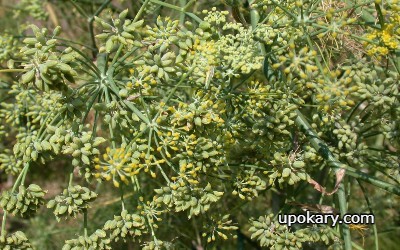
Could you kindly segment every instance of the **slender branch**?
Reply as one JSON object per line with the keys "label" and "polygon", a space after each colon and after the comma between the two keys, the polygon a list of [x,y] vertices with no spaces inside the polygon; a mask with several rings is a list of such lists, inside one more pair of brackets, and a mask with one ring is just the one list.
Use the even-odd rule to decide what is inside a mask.
{"label": "slender branch", "polygon": [[88,18],[88,16],[86,12],[77,4],[75,2],[77,1],[72,0],[68,1],[73,5],[80,14],[86,18]]}
{"label": "slender branch", "polygon": [[346,174],[353,177],[364,181],[381,188],[387,191],[395,194],[400,196],[400,186],[385,182],[378,179],[374,177],[359,170],[354,169],[349,166],[338,161],[335,157],[330,151],[327,145],[324,141],[320,139],[316,133],[312,128],[303,115],[299,110],[296,110],[297,116],[295,122],[298,127],[304,130],[305,134],[309,139],[311,144],[327,162],[328,165],[333,168],[337,171],[341,169],[346,169]]}
{"label": "slender branch", "polygon": [[[183,25],[185,20],[185,13],[183,12],[180,13],[179,24],[182,25]],[[187,3],[187,1],[185,0],[179,0],[180,5],[184,10],[186,5]]]}
{"label": "slender branch", "polygon": [[[345,191],[345,187],[343,182],[342,182],[339,187],[337,194],[339,202],[339,207],[342,218],[347,212],[347,203]],[[352,243],[349,227],[346,223],[343,223],[341,226],[342,233],[343,235],[344,245],[344,249],[347,250],[351,250],[352,248],[351,241]]]}
{"label": "slender branch", "polygon": [[84,228],[84,238],[86,239],[88,236],[88,220],[87,209],[84,209],[83,214],[84,220],[83,224]]}
{"label": "slender branch", "polygon": [[[16,189],[20,184],[24,182],[26,174],[28,170],[30,165],[29,163],[25,163],[25,165],[15,182],[11,191],[11,193],[14,193]],[[1,228],[1,232],[0,237],[2,238],[6,236],[6,229],[5,229],[7,217],[7,211],[3,210],[4,214],[3,213],[3,218]]]}
{"label": "slender branch", "polygon": [[172,9],[177,11],[182,12],[192,18],[197,22],[200,23],[202,21],[199,17],[192,13],[188,12],[185,11],[185,7],[182,8],[168,3],[163,2],[156,0],[149,0],[152,2],[159,5]]}
{"label": "slender branch", "polygon": [[24,72],[28,70],[25,69],[0,69],[0,73],[7,73],[20,72]]}
{"label": "slender branch", "polygon": [[95,39],[94,32],[93,21],[94,23],[94,17],[99,15],[107,6],[111,1],[112,0],[106,0],[97,10],[93,15],[93,16],[88,19],[88,23],[90,36],[92,44],[92,47],[97,49],[92,51],[93,58],[96,58],[98,51]]}
{"label": "slender branch", "polygon": [[[364,197],[366,201],[370,214],[374,214],[372,208],[370,201],[366,193],[366,192],[365,188],[364,188],[359,180],[357,180],[358,183],[362,191]],[[375,223],[371,226],[373,227],[374,237],[375,249],[378,250],[379,250],[379,239],[377,229],[377,227]]]}
{"label": "slender branch", "polygon": [[142,5],[138,12],[133,20],[133,23],[137,21],[138,19],[139,21],[139,19],[145,10],[147,6],[150,2],[150,0],[146,0]]}
{"label": "slender branch", "polygon": [[[250,9],[251,25],[253,30],[255,30],[259,22],[260,18],[258,11],[254,8],[252,8]],[[265,56],[266,54],[266,49],[264,45],[265,44],[260,43],[259,45],[259,49],[260,49],[262,55]],[[251,6],[253,1],[254,0],[248,0],[249,5]]]}

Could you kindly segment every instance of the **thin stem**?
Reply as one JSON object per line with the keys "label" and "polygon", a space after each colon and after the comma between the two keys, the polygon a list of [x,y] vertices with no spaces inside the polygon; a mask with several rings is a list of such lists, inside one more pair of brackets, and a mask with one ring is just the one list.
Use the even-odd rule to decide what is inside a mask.
{"label": "thin stem", "polygon": [[1,238],[5,237],[6,233],[5,227],[6,225],[7,213],[4,209],[3,219],[2,219],[1,234]]}
{"label": "thin stem", "polygon": [[[339,207],[342,218],[347,212],[347,203],[345,189],[344,183],[341,183],[337,192],[337,194],[339,202]],[[351,238],[349,226],[347,224],[343,223],[341,226],[342,233],[343,235],[344,245],[344,249],[347,250],[352,250],[351,241],[352,243]]]}
{"label": "thin stem", "polygon": [[28,70],[25,69],[0,69],[0,73],[7,73],[20,72],[24,72]]}
{"label": "thin stem", "polygon": [[375,6],[378,16],[379,23],[381,27],[379,27],[383,30],[385,27],[384,19],[382,11],[379,4],[375,2]]}
{"label": "thin stem", "polygon": [[168,184],[170,183],[170,181],[168,177],[160,165],[158,163],[156,164],[161,173]]}
{"label": "thin stem", "polygon": [[394,62],[393,58],[389,56],[388,58],[389,60],[393,65],[398,74],[400,74],[400,52],[399,55],[397,59],[397,63],[395,62]]}
{"label": "thin stem", "polygon": [[270,1],[276,6],[283,10],[284,12],[290,16],[295,20],[297,19],[297,16],[289,11],[289,10],[280,4],[273,0]]}
{"label": "thin stem", "polygon": [[[182,25],[183,25],[185,20],[185,13],[183,12],[180,13],[179,24]],[[180,5],[184,10],[186,5],[187,3],[187,1],[185,0],[179,0]]]}
{"label": "thin stem", "polygon": [[[25,163],[25,165],[23,169],[16,180],[11,191],[11,193],[14,193],[16,189],[20,184],[24,182],[26,174],[28,170],[30,165],[29,163]],[[8,212],[4,210],[4,211],[1,229],[1,233],[0,237],[2,238],[6,236],[6,229],[5,229],[7,217]]]}
{"label": "thin stem", "polygon": [[320,139],[316,133],[312,128],[303,115],[299,110],[296,110],[297,116],[295,122],[299,128],[304,129],[305,134],[308,138],[311,144],[322,157],[326,160],[329,166],[333,168],[337,171],[343,168],[346,169],[346,174],[355,178],[362,180],[387,191],[395,194],[400,196],[400,186],[385,182],[378,179],[374,177],[359,170],[353,168],[349,166],[338,161],[335,157],[330,151],[327,145],[324,141]]}
{"label": "thin stem", "polygon": [[[193,71],[195,67],[195,65],[193,65],[189,70],[188,72],[183,74],[180,80],[171,91],[168,96],[166,96],[163,100],[164,103],[168,103],[171,98],[178,88],[184,81]],[[154,115],[153,121],[156,121],[159,116],[163,110],[161,108],[155,116]]]}
{"label": "thin stem", "polygon": [[[318,57],[315,57],[315,60],[316,64],[320,71],[323,75],[324,79],[327,81],[329,81],[328,77],[323,73],[324,71],[322,65],[321,66],[319,59],[318,61]],[[306,38],[307,42],[309,45],[311,50],[315,50],[313,44],[311,40],[310,35],[307,35],[309,34],[305,32],[306,34]],[[305,29],[302,30],[305,31]]]}
{"label": "thin stem", "polygon": [[[114,68],[118,67],[121,63],[126,61],[126,59],[139,49],[137,48],[128,52],[119,59],[112,67]],[[141,54],[131,60],[132,61],[134,61],[142,56],[144,54]],[[124,66],[129,66],[129,64],[124,64]],[[132,66],[137,66],[134,64],[132,64]]]}
{"label": "thin stem", "polygon": [[40,139],[41,135],[41,134],[44,130],[46,126],[47,128],[48,123],[47,125],[47,122],[51,115],[49,114],[48,114],[45,119],[41,124],[42,124],[40,128],[38,134]]}
{"label": "thin stem", "polygon": [[[95,51],[96,49],[83,43],[81,43],[77,41],[72,41],[68,39],[63,38],[58,36],[54,37],[50,37],[64,42],[67,43],[78,45],[86,48],[92,51]],[[33,36],[19,36],[22,37],[35,37]],[[61,45],[65,45],[67,48],[67,44],[62,43]]]}
{"label": "thin stem", "polygon": [[184,10],[188,9],[191,5],[197,1],[198,0],[191,0],[184,6]]}
{"label": "thin stem", "polygon": [[141,16],[145,10],[147,6],[150,2],[150,0],[146,0],[142,5],[138,12],[133,20],[133,23],[137,21]]}
{"label": "thin stem", "polygon": [[[112,147],[115,148],[116,148],[114,135],[113,130],[111,123],[111,120],[109,124],[109,130],[111,138]],[[108,88],[106,86],[105,91],[105,96],[107,103],[108,103],[112,102],[110,100]]]}
{"label": "thin stem", "polygon": [[106,0],[97,10],[93,15],[93,16],[88,19],[88,23],[90,36],[92,44],[92,47],[97,49],[92,51],[93,58],[96,58],[98,52],[96,43],[94,33],[94,26],[93,28],[94,17],[99,15],[107,6],[111,1],[112,0]]}
{"label": "thin stem", "polygon": [[71,49],[72,49],[79,54],[84,58],[87,60],[82,60],[78,58],[75,59],[83,63],[94,72],[97,77],[100,78],[100,72],[97,66],[93,63],[91,59],[89,59],[83,52],[78,49],[74,47],[71,47]]}
{"label": "thin stem", "polygon": [[84,228],[84,238],[86,239],[88,236],[88,220],[87,209],[84,209],[83,214],[84,220],[83,224]]}
{"label": "thin stem", "polygon": [[69,182],[68,187],[71,187],[73,183],[74,169],[73,167],[72,170],[69,176],[69,180],[68,184]]}
{"label": "thin stem", "polygon": [[167,3],[156,0],[149,0],[152,2],[159,5],[172,9],[177,11],[182,12],[192,18],[197,22],[199,23],[203,21],[199,18],[199,17],[192,13],[187,12],[186,13],[185,8],[183,8]]}
{"label": "thin stem", "polygon": [[125,210],[124,195],[123,185],[120,185],[120,197],[122,209],[122,211]]}
{"label": "thin stem", "polygon": [[123,46],[123,44],[120,44],[116,53],[110,65],[111,68],[115,63],[116,63],[119,56],[122,50]]}
{"label": "thin stem", "polygon": [[[93,124],[92,133],[92,138],[94,138],[96,136],[97,132],[97,125],[99,114],[98,110],[95,110],[95,115]],[[100,101],[100,97],[99,95],[99,99]]]}
{"label": "thin stem", "polygon": [[91,101],[90,101],[86,111],[85,112],[85,113],[82,119],[81,124],[85,124],[84,123],[91,109],[99,95],[101,90],[101,89],[100,87],[92,98]]}
{"label": "thin stem", "polygon": [[74,0],[70,0],[69,2],[75,7],[80,14],[86,18],[88,18],[88,16],[86,12],[78,5],[76,4]]}
{"label": "thin stem", "polygon": [[[366,201],[370,214],[374,214],[372,209],[371,204],[367,195],[366,192],[365,188],[364,188],[359,180],[357,180],[358,183],[363,193],[363,195]],[[376,224],[374,223],[372,227],[373,227],[374,237],[375,249],[378,250],[379,250],[379,239]]]}
{"label": "thin stem", "polygon": [[25,179],[25,176],[30,165],[29,163],[25,163],[24,166],[23,170],[22,170],[14,184],[11,192],[13,193],[20,184],[21,183],[24,183],[20,181],[22,181],[22,179]]}
{"label": "thin stem", "polygon": [[[253,31],[254,30],[257,28],[258,23],[260,19],[260,16],[257,10],[253,8],[251,8],[250,11],[251,23]],[[258,47],[259,47],[260,50],[262,55],[265,56],[266,54],[266,49],[264,45],[265,44],[260,43]],[[251,6],[253,2],[252,0],[248,0],[249,5]]]}
{"label": "thin stem", "polygon": [[[24,171],[22,176],[20,185],[24,185],[26,176],[29,169],[30,165],[29,163],[25,163]],[[12,191],[13,192],[15,191],[16,187],[15,185]]]}

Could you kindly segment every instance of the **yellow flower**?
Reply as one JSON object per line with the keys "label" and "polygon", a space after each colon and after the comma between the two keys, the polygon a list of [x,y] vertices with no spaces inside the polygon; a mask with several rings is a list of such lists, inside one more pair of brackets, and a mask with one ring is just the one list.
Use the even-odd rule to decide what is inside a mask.
{"label": "yellow flower", "polygon": [[131,158],[132,154],[130,152],[126,152],[126,149],[123,147],[114,149],[107,148],[105,154],[103,154],[103,160],[97,159],[97,163],[95,166],[96,173],[94,174],[95,178],[108,180],[109,182],[112,178],[114,186],[119,187],[120,183],[119,184],[118,179],[125,183],[128,183],[127,176],[132,176],[132,172],[137,169],[137,164],[131,163]]}

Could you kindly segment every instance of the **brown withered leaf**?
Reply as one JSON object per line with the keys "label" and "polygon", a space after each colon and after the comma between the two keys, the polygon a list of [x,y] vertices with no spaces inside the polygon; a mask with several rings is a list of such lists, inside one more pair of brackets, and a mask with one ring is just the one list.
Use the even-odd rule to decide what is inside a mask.
{"label": "brown withered leaf", "polygon": [[326,192],[326,190],[323,186],[313,179],[311,178],[308,179],[308,182],[313,185],[316,190],[328,196],[333,194],[336,193],[343,178],[345,174],[345,169],[341,168],[343,169],[340,169],[335,173],[336,177],[336,181],[334,189],[330,192]]}

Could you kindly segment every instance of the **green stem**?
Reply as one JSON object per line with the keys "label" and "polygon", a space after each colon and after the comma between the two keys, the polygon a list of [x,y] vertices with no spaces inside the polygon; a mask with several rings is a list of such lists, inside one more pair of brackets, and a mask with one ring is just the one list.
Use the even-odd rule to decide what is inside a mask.
{"label": "green stem", "polygon": [[[358,179],[357,181],[363,193],[363,195],[366,201],[367,205],[369,209],[370,214],[374,214],[372,209],[371,204],[367,195],[366,192],[365,188],[362,185]],[[374,237],[375,249],[378,250],[379,250],[379,239],[376,225],[375,223],[371,226],[373,227]]]}
{"label": "green stem", "polygon": [[395,52],[399,54],[397,58],[396,63],[391,56],[388,57],[389,61],[390,61],[397,72],[399,75],[400,73],[400,52]]}
{"label": "green stem", "polygon": [[81,124],[85,124],[84,123],[91,109],[99,95],[101,90],[101,88],[100,88],[96,91],[95,95],[94,95],[89,103],[89,104],[81,121]]}
{"label": "green stem", "polygon": [[96,50],[92,51],[93,58],[95,58],[96,57],[98,52],[96,43],[94,33],[94,26],[93,28],[94,17],[99,15],[107,6],[111,1],[112,0],[106,0],[97,10],[93,15],[93,16],[88,19],[88,23],[90,36],[93,48],[96,48]]}
{"label": "green stem", "polygon": [[6,236],[6,231],[5,229],[7,216],[7,212],[5,210],[4,212],[2,221],[1,234],[1,238],[2,238]]}
{"label": "green stem", "polygon": [[[189,70],[188,72],[183,74],[180,80],[171,91],[168,96],[166,96],[163,100],[164,103],[168,103],[171,98],[178,88],[184,81],[193,71],[195,67],[195,65],[193,65]],[[153,119],[153,122],[155,122],[163,110],[161,109],[160,109]]]}
{"label": "green stem", "polygon": [[153,132],[154,130],[152,126],[150,126],[148,136],[148,143],[146,158],[149,158],[150,156],[151,147],[151,143]]}
{"label": "green stem", "polygon": [[86,208],[83,212],[84,222],[83,221],[84,231],[84,238],[86,239],[88,236],[88,219],[87,210]]}
{"label": "green stem", "polygon": [[169,185],[170,181],[168,177],[160,165],[157,163],[157,166],[161,173],[164,178]]}
{"label": "green stem", "polygon": [[88,18],[88,16],[86,12],[78,5],[75,3],[77,1],[71,0],[69,1],[76,9],[83,17]]}
{"label": "green stem", "polygon": [[40,126],[38,134],[39,138],[41,137],[41,133],[44,131],[45,127],[49,126],[48,125],[47,122],[51,115],[49,114],[48,114],[45,119],[41,124],[41,128]]}
{"label": "green stem", "polygon": [[150,2],[150,0],[146,0],[141,7],[135,17],[133,21],[133,23],[137,21],[141,16],[145,10],[145,9]]}
{"label": "green stem", "polygon": [[150,124],[150,120],[142,113],[131,103],[129,101],[123,100],[125,101],[122,101],[126,106],[127,107],[133,112],[144,122],[149,125]]}
{"label": "green stem", "polygon": [[184,12],[184,9],[180,7],[176,6],[172,4],[166,3],[161,1],[155,0],[150,0],[150,2],[166,7],[180,12]]}
{"label": "green stem", "polygon": [[123,46],[123,44],[120,44],[116,53],[111,63],[110,67],[114,65],[116,62],[122,50]]}
{"label": "green stem", "polygon": [[69,182],[68,187],[71,187],[73,183],[74,169],[73,167],[69,177]]}
{"label": "green stem", "polygon": [[198,0],[191,0],[184,6],[184,10],[188,9],[188,7],[189,7]]}
{"label": "green stem", "polygon": [[30,164],[29,163],[25,163],[24,166],[23,170],[22,170],[14,184],[11,192],[13,193],[20,184],[21,183],[23,184],[22,180],[24,180],[27,172],[29,168]]}
{"label": "green stem", "polygon": [[25,69],[0,69],[0,73],[7,73],[20,72],[24,72],[28,70]]}
{"label": "green stem", "polygon": [[[116,68],[123,62],[126,62],[126,59],[130,56],[139,49],[137,48],[128,52],[119,59],[114,65],[110,67],[110,69],[113,68],[115,69]],[[131,60],[134,61],[142,56],[142,54],[141,54],[136,57]],[[129,64],[124,64],[124,67],[129,66]],[[134,64],[132,64],[132,66],[137,66]]]}
{"label": "green stem", "polygon": [[[329,82],[329,80],[327,76],[323,73],[324,71],[322,66],[319,60],[318,61],[318,57],[315,57],[315,61],[318,68],[323,75],[324,79],[328,82]],[[306,34],[306,38],[307,42],[309,45],[311,50],[315,50],[311,39],[307,32],[304,31],[306,31],[303,27],[303,30]]]}
{"label": "green stem", "polygon": [[305,134],[309,139],[311,144],[327,162],[328,165],[333,168],[337,171],[343,168],[346,169],[346,174],[355,178],[362,180],[387,191],[395,194],[400,196],[400,186],[391,184],[380,180],[374,177],[359,170],[352,168],[349,166],[338,161],[335,157],[330,151],[327,145],[324,141],[320,139],[316,133],[312,128],[303,115],[299,110],[296,110],[297,116],[295,122],[298,127],[304,130]]}
{"label": "green stem", "polygon": [[[26,174],[28,170],[30,165],[29,163],[25,163],[24,165],[25,165],[21,172],[17,178],[15,182],[11,191],[11,193],[14,193],[16,189],[20,184],[24,182]],[[3,216],[2,224],[1,229],[1,233],[0,237],[2,238],[6,236],[6,229],[5,229],[7,217],[7,211],[3,210],[4,213]]]}
{"label": "green stem", "polygon": [[[21,179],[20,185],[24,185],[26,176],[29,169],[30,165],[29,163],[25,163],[24,171]],[[16,188],[16,186],[14,186],[12,192],[14,192]]]}
{"label": "green stem", "polygon": [[159,5],[172,9],[177,11],[182,12],[192,18],[197,22],[199,23],[203,21],[199,18],[199,17],[192,13],[187,12],[185,11],[185,7],[180,7],[167,3],[156,0],[149,0],[152,2]]}
{"label": "green stem", "polygon": [[[179,24],[182,25],[184,24],[185,18],[185,14],[182,10],[182,12],[180,12]],[[185,0],[179,0],[180,6],[183,8],[181,9],[185,9],[185,7],[187,3],[187,1]]]}
{"label": "green stem", "polygon": [[[253,30],[255,30],[260,19],[260,16],[257,10],[253,8],[250,9],[251,25]],[[259,47],[260,50],[262,55],[265,56],[266,54],[266,50],[264,44],[260,43],[258,47]],[[248,0],[249,6],[251,6],[253,2],[253,0]]]}
{"label": "green stem", "polygon": [[[96,77],[97,75],[99,79],[100,77],[100,72],[97,66],[93,63],[91,59],[87,57],[83,52],[78,49],[74,47],[71,47],[71,49],[72,49],[84,58],[86,60],[82,60],[78,58],[76,60],[80,61],[81,62],[95,73]],[[96,51],[98,50],[94,50],[94,52]]]}
{"label": "green stem", "polygon": [[120,188],[120,195],[122,210],[123,211],[125,210],[124,195],[123,185],[121,183]]}
{"label": "green stem", "polygon": [[[342,218],[347,212],[347,204],[345,191],[345,187],[343,183],[341,183],[337,192],[337,194],[339,202],[339,207]],[[343,235],[344,245],[344,249],[346,250],[350,250],[352,249],[351,242],[352,244],[351,237],[349,227],[347,224],[343,223],[341,226],[342,233]]]}
{"label": "green stem", "polygon": [[289,11],[288,9],[277,2],[273,0],[270,1],[276,6],[283,10],[284,12],[290,16],[295,20],[297,19],[297,16]]}
{"label": "green stem", "polygon": [[381,27],[380,27],[382,31],[385,27],[384,19],[383,15],[380,5],[375,2],[375,6],[378,16],[379,23]]}
{"label": "green stem", "polygon": [[[38,134],[39,138],[39,140],[43,139],[43,138],[46,133],[43,133],[46,131],[46,127],[51,126],[56,122],[59,117],[61,117],[61,115],[59,112],[53,119],[50,124],[46,124],[46,121],[44,122],[39,130]],[[57,123],[61,125],[60,122],[63,122],[62,118],[61,120]]]}
{"label": "green stem", "polygon": [[[114,135],[112,126],[111,125],[111,120],[109,124],[109,130],[111,138],[112,147],[115,149],[116,148]],[[105,96],[107,103],[110,103],[111,102],[109,96],[109,92],[107,87],[105,87]]]}
{"label": "green stem", "polygon": [[[95,115],[93,124],[92,133],[92,138],[94,138],[96,136],[97,132],[97,125],[99,114],[99,113],[96,109],[95,111]],[[100,98],[99,99],[100,101]]]}

